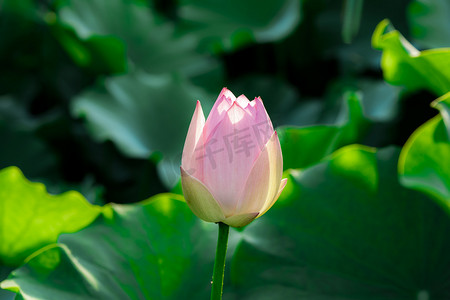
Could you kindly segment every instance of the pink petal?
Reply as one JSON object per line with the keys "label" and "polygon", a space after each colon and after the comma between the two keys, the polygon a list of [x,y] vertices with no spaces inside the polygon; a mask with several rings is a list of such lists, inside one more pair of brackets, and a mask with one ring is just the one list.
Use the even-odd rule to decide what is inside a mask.
{"label": "pink petal", "polygon": [[275,131],[256,160],[252,169],[247,179],[243,193],[237,206],[235,213],[238,214],[248,213],[258,211],[262,211],[267,203],[272,201],[278,193],[282,176],[283,165],[281,149],[278,137]]}
{"label": "pink petal", "polygon": [[263,148],[272,136],[274,132],[273,126],[269,116],[268,115],[266,110],[260,97],[259,97],[252,101],[255,117],[254,121],[255,125],[255,133],[257,133],[258,144],[260,145],[261,149]]}
{"label": "pink petal", "polygon": [[202,134],[203,129],[205,124],[205,118],[202,109],[200,101],[197,101],[196,107],[189,127],[183,150],[182,159],[182,165],[185,170],[189,173],[193,173],[196,167],[196,163],[195,159],[193,159],[196,147],[197,144]]}
{"label": "pink petal", "polygon": [[225,219],[223,222],[224,223],[230,226],[235,227],[242,227],[249,224],[251,222],[260,214],[258,213],[246,213],[248,214],[234,215]]}
{"label": "pink petal", "polygon": [[249,102],[249,105],[247,105],[246,110],[248,113],[252,115],[253,119],[257,118],[256,117],[256,107],[255,109],[256,100],[255,102],[254,100]]}
{"label": "pink petal", "polygon": [[210,112],[206,121],[205,128],[205,138],[208,138],[209,136],[224,117],[224,116],[236,99],[233,93],[226,88],[223,88]]}
{"label": "pink petal", "polygon": [[257,217],[259,217],[265,214],[275,203],[278,199],[281,194],[287,183],[287,178],[285,178],[281,180],[280,186],[277,194],[274,198],[269,201],[266,202],[260,213]]}
{"label": "pink petal", "polygon": [[246,109],[247,107],[250,103],[250,102],[245,95],[240,95],[235,101],[241,108]]}
{"label": "pink petal", "polygon": [[197,177],[204,183],[211,192],[216,200],[220,203],[224,211],[225,216],[230,216],[234,214],[235,208],[244,187],[246,180],[256,158],[261,151],[255,134],[253,118],[248,114],[235,101],[222,120],[208,138],[203,140],[202,155],[197,158],[202,166],[203,174],[201,178]]}
{"label": "pink petal", "polygon": [[183,193],[184,196],[188,205],[191,209],[194,214],[201,219],[208,222],[219,222],[224,221],[225,217],[220,206],[205,186],[198,180],[194,177],[189,174],[181,166],[181,178]]}
{"label": "pink petal", "polygon": [[224,87],[219,95],[219,99],[222,96],[224,96],[229,99],[231,100],[230,104],[236,100],[236,98],[234,94],[229,90],[225,87]]}

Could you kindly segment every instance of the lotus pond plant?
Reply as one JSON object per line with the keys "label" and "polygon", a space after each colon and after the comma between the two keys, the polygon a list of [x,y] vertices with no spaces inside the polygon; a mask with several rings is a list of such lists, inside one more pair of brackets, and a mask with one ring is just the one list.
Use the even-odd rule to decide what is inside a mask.
{"label": "lotus pond plant", "polygon": [[199,100],[196,107],[187,135],[182,156],[181,179],[183,192],[187,203],[195,215],[207,222],[214,222],[219,224],[219,235],[213,279],[212,299],[221,299],[225,258],[229,226],[236,227],[245,226],[268,211],[278,198],[286,184],[287,179],[282,179],[283,165],[282,154],[279,139],[260,97],[250,101],[243,95],[237,97],[228,89],[224,88],[217,99],[206,121]]}

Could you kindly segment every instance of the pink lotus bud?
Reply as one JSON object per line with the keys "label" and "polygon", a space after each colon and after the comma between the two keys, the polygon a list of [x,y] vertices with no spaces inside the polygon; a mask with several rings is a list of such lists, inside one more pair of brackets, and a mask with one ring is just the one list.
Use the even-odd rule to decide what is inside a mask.
{"label": "pink lotus bud", "polygon": [[222,222],[234,227],[240,227],[248,224],[257,217],[261,216],[275,203],[286,184],[287,179],[282,179],[282,155],[279,140],[260,97],[250,102],[243,94],[236,98],[232,92],[224,88],[215,103],[206,121],[199,100],[192,118],[183,150],[181,172],[182,188],[187,203],[195,215],[207,222]]}

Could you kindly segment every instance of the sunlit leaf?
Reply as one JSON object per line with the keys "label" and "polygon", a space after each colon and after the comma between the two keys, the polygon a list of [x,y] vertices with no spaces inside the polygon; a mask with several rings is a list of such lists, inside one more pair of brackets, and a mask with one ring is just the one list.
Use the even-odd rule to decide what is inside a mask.
{"label": "sunlit leaf", "polygon": [[0,214],[0,265],[16,266],[21,264],[27,256],[44,246],[55,242],[61,233],[76,232],[91,223],[101,211],[100,207],[90,205],[78,192],[71,191],[60,195],[49,195],[42,184],[29,182],[17,167],[10,167],[0,171],[0,203],[1,207]]}
{"label": "sunlit leaf", "polygon": [[205,223],[194,216],[180,196],[165,194],[161,194],[142,203],[134,205],[114,205],[86,229],[74,234],[60,236],[59,243],[46,248],[36,255],[24,266],[12,272],[9,278],[0,287],[16,291],[26,298],[41,299],[165,299],[203,299],[209,296],[216,234],[216,225]]}
{"label": "sunlit leaf", "polygon": [[372,38],[372,43],[373,47],[383,51],[381,65],[385,80],[394,85],[400,85],[412,90],[427,89],[439,96],[450,90],[450,48],[444,48],[427,50],[420,52],[415,48],[396,30],[392,30],[391,26],[388,20],[383,20],[377,27]]}
{"label": "sunlit leaf", "polygon": [[402,184],[409,187],[423,191],[435,197],[445,207],[450,211],[450,114],[450,92],[436,100],[435,104],[441,113],[424,124],[413,133],[403,148],[399,163],[399,171]]}

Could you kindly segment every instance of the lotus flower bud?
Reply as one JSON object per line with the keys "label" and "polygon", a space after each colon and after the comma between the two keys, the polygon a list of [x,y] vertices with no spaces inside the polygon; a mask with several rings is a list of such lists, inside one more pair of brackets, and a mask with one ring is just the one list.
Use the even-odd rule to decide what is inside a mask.
{"label": "lotus flower bud", "polygon": [[279,140],[277,134],[274,129],[260,97],[250,101],[243,95],[236,98],[230,90],[224,88],[215,103],[206,121],[199,100],[192,118],[183,150],[181,172],[182,189],[187,203],[195,215],[207,222],[222,222],[234,227],[244,226],[265,213],[275,203],[286,184],[287,179],[282,179],[282,155]]}

